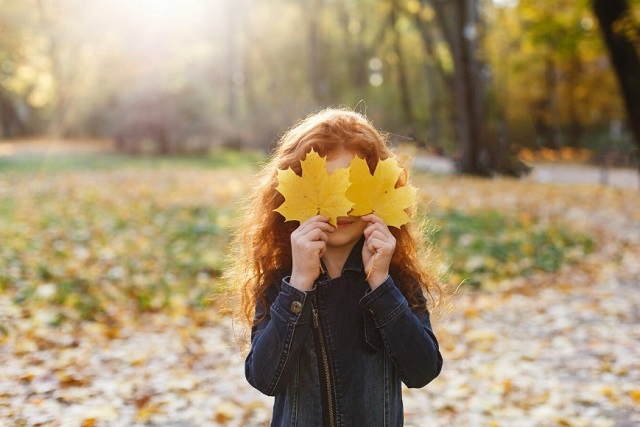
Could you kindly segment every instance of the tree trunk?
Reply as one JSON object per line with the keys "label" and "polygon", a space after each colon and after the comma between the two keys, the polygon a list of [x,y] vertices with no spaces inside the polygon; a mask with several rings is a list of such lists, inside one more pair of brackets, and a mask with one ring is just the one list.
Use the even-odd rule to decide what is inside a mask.
{"label": "tree trunk", "polygon": [[568,92],[566,96],[568,104],[569,122],[569,127],[567,137],[567,145],[570,147],[576,148],[580,146],[583,129],[581,124],[577,98],[578,88],[577,82],[582,71],[582,64],[579,55],[572,55],[569,66],[569,73],[567,81],[567,90]]}
{"label": "tree trunk", "polygon": [[424,73],[427,81],[429,101],[428,109],[429,111],[429,135],[427,143],[424,145],[433,147],[437,152],[441,152],[442,146],[440,139],[441,138],[440,113],[441,100],[439,86],[437,81],[436,68],[433,64],[433,61],[428,61],[431,63],[426,63],[424,67]]}
{"label": "tree trunk", "polygon": [[483,91],[479,79],[479,64],[475,56],[477,48],[477,31],[476,0],[434,0],[432,4],[436,12],[436,18],[448,44],[454,62],[453,89],[454,109],[456,116],[455,130],[461,146],[461,153],[459,167],[461,173],[476,175],[486,175],[490,172],[485,153],[485,129],[483,123]]}
{"label": "tree trunk", "polygon": [[54,15],[47,7],[50,9],[50,4],[45,5],[44,0],[37,0],[37,6],[39,23],[48,41],[47,52],[51,65],[51,75],[53,79],[54,99],[48,133],[56,138],[62,135],[65,131],[65,123],[67,115],[68,91],[62,65],[60,59],[60,52],[58,40],[59,35],[56,26]]}
{"label": "tree trunk", "polygon": [[398,60],[397,68],[398,74],[398,84],[400,91],[400,99],[401,107],[403,112],[404,120],[409,126],[413,126],[414,120],[412,109],[412,105],[411,96],[405,61],[401,44],[401,35],[397,28],[399,9],[399,5],[397,0],[392,1],[392,7],[389,18],[389,23],[391,27],[393,35],[393,48]]}
{"label": "tree trunk", "polygon": [[239,44],[238,35],[239,29],[237,13],[237,5],[230,0],[227,0],[227,6],[226,16],[227,20],[226,73],[227,95],[227,116],[230,122],[234,124],[238,122],[238,79],[240,78],[239,69],[239,60],[238,56],[239,48]]}
{"label": "tree trunk", "polygon": [[315,102],[322,104],[326,97],[328,87],[326,82],[325,77],[321,47],[321,40],[322,40],[320,19],[322,14],[323,0],[310,0],[309,11],[308,35],[309,73],[310,83]]}
{"label": "tree trunk", "polygon": [[435,52],[436,38],[431,23],[423,21],[419,13],[414,15],[414,20],[420,33],[423,47],[427,60],[425,61],[424,72],[427,83],[429,94],[429,143],[434,146],[438,152],[441,147],[440,140],[441,131],[440,124],[441,95],[440,95],[438,80],[439,77],[450,93],[453,93],[453,84],[451,76],[447,74],[442,64]]}
{"label": "tree trunk", "polygon": [[[39,22],[42,33],[46,38],[47,46],[46,52],[50,61],[50,70],[52,79],[53,95],[53,103],[47,132],[54,137],[67,136],[73,128],[78,112],[75,106],[78,95],[78,87],[82,80],[84,67],[81,61],[82,40],[74,40],[69,38],[62,20],[62,10],[59,2],[51,0],[37,0],[36,4]],[[77,1],[68,3],[72,5],[78,5]]]}
{"label": "tree trunk", "polygon": [[616,32],[613,27],[617,20],[630,10],[627,0],[593,0],[592,4],[594,12],[598,19],[614,70],[620,86],[627,114],[630,129],[636,144],[640,150],[640,58],[633,44],[621,34]]}
{"label": "tree trunk", "polygon": [[8,93],[0,86],[0,138],[9,138],[26,135],[27,131],[26,127],[19,115]]}
{"label": "tree trunk", "polygon": [[561,146],[558,121],[559,121],[557,91],[557,76],[558,72],[556,64],[552,56],[552,47],[548,45],[548,51],[545,57],[545,66],[543,79],[544,83],[544,87],[542,97],[536,100],[533,106],[534,116],[534,126],[536,135],[536,139],[539,146],[558,150]]}

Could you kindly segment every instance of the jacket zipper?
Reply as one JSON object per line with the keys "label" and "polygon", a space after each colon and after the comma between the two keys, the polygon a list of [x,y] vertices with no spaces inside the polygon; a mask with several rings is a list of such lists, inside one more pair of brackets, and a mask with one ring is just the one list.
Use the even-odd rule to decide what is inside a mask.
{"label": "jacket zipper", "polygon": [[316,330],[317,341],[321,360],[321,370],[324,375],[324,383],[327,400],[327,405],[329,422],[329,426],[333,427],[336,426],[336,420],[334,404],[333,389],[331,377],[327,350],[319,320],[318,311],[314,303],[312,307],[313,325]]}

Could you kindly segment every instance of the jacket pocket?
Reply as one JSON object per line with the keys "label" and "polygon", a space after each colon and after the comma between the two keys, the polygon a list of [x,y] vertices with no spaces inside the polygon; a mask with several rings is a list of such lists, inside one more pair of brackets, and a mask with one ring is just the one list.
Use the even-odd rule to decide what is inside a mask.
{"label": "jacket pocket", "polygon": [[363,312],[364,330],[365,340],[372,350],[376,352],[383,349],[383,341],[382,336],[375,324],[372,316],[365,312],[364,314]]}

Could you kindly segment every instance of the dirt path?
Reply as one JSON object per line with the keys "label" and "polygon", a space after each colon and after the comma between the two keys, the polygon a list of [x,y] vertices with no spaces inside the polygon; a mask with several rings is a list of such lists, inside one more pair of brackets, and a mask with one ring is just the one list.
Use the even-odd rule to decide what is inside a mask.
{"label": "dirt path", "polygon": [[0,141],[0,158],[12,156],[39,156],[58,155],[81,154],[101,154],[113,151],[113,142],[106,140],[102,141],[84,140],[71,141],[67,140],[43,139],[32,139],[34,140],[16,141]]}
{"label": "dirt path", "polygon": [[544,183],[556,183],[563,184],[574,183],[607,185],[621,188],[640,189],[640,173],[636,170],[628,168],[601,168],[589,165],[567,164],[536,164],[532,173],[527,179],[537,182]]}
{"label": "dirt path", "polygon": [[[544,183],[567,184],[587,184],[604,185],[623,188],[640,189],[640,173],[636,170],[629,168],[603,168],[591,165],[564,163],[537,163],[532,165],[534,170],[522,181]],[[414,159],[414,167],[418,170],[429,171],[438,174],[451,174],[455,172],[455,167],[452,161],[446,158],[421,156]]]}
{"label": "dirt path", "polygon": [[[571,184],[575,183],[603,185],[625,188],[640,189],[640,174],[637,170],[628,168],[604,168],[583,164],[559,163],[534,163],[532,174],[522,179],[529,182]],[[86,154],[97,154],[113,152],[113,142],[108,140],[100,141],[86,140],[71,141],[65,140],[36,139],[25,141],[0,141],[0,158],[7,156],[16,156]],[[416,170],[448,175],[455,173],[455,166],[452,160],[444,157],[432,156],[418,156],[413,159],[413,165]]]}

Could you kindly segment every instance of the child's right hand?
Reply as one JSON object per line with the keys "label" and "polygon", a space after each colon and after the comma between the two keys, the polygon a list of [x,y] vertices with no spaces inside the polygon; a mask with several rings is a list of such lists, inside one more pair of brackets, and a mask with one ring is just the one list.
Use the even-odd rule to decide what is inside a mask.
{"label": "child's right hand", "polygon": [[315,279],[320,275],[320,258],[324,255],[328,238],[327,233],[331,233],[335,228],[328,223],[328,217],[317,215],[301,223],[297,229],[293,231],[291,235],[292,257],[292,272],[290,281],[290,285],[302,291],[308,291],[312,289]]}

